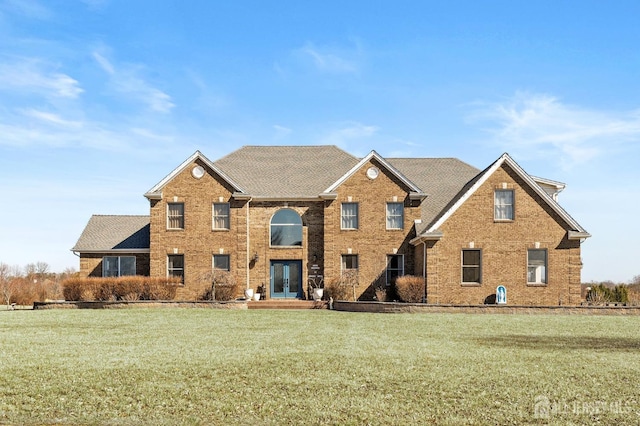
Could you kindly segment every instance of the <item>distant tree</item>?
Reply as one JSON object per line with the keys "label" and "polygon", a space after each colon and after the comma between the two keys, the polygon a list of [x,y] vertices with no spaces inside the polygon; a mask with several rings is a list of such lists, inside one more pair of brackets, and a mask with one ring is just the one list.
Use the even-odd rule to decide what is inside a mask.
{"label": "distant tree", "polygon": [[13,294],[13,290],[14,286],[10,274],[11,270],[10,266],[4,263],[0,263],[0,292],[5,303],[10,307],[11,298]]}

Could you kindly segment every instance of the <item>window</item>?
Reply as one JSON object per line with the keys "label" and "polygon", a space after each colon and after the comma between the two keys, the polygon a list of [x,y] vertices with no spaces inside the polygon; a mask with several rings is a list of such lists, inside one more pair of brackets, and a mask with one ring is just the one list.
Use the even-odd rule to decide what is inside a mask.
{"label": "window", "polygon": [[386,281],[386,285],[390,285],[394,284],[397,277],[404,275],[404,255],[387,255]]}
{"label": "window", "polygon": [[213,255],[213,269],[215,270],[219,270],[230,271],[230,259],[229,255]]}
{"label": "window", "polygon": [[229,203],[213,203],[213,229],[219,229],[226,230],[230,229],[230,208]]}
{"label": "window", "polygon": [[342,203],[341,218],[341,229],[358,229],[358,203]]}
{"label": "window", "polygon": [[341,265],[343,273],[349,271],[357,271],[358,269],[358,255],[342,255]]}
{"label": "window", "polygon": [[476,249],[470,250],[464,249],[466,250],[462,250],[462,284],[480,284],[482,275],[481,264],[481,250]]}
{"label": "window", "polygon": [[531,284],[547,284],[547,250],[543,249],[528,249],[527,272],[527,282]]}
{"label": "window", "polygon": [[403,229],[403,203],[391,202],[386,204],[386,229]]}
{"label": "window", "polygon": [[494,209],[494,220],[514,220],[514,190],[495,190]]}
{"label": "window", "polygon": [[104,256],[102,264],[102,277],[114,277],[136,275],[136,260],[135,256]]}
{"label": "window", "polygon": [[271,235],[271,246],[302,246],[302,221],[298,213],[290,209],[280,209],[272,218],[270,227]]}
{"label": "window", "polygon": [[177,277],[181,278],[182,283],[184,283],[184,255],[168,255],[167,260],[167,275],[170,277]]}
{"label": "window", "polygon": [[184,203],[168,203],[167,208],[167,229],[184,229]]}

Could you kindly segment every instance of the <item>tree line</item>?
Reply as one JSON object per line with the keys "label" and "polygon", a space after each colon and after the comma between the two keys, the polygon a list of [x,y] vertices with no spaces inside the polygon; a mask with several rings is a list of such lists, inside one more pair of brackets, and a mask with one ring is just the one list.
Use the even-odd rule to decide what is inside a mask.
{"label": "tree line", "polygon": [[21,305],[30,305],[37,301],[54,300],[63,299],[62,292],[62,281],[78,273],[74,268],[68,268],[60,273],[51,272],[49,264],[45,262],[39,261],[40,262],[30,263],[24,266],[14,265],[9,265],[0,261],[0,294],[3,303],[10,307],[12,304]]}

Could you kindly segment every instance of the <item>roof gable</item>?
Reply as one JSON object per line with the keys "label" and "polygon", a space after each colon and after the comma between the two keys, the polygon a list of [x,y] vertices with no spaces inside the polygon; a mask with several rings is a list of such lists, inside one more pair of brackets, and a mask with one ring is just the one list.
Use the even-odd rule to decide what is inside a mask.
{"label": "roof gable", "polygon": [[[475,193],[477,189],[485,183],[490,176],[504,164],[506,164],[553,210],[571,227],[572,234],[581,238],[586,238],[590,236],[558,203],[555,199],[536,182],[541,178],[534,178],[525,172],[516,161],[511,158],[508,153],[504,153],[501,157],[471,180],[460,192],[457,196],[453,198],[446,209],[417,238],[431,234],[436,234],[444,222],[463,204]],[[552,181],[544,180],[548,182]]]}
{"label": "roof gable", "polygon": [[149,199],[160,199],[162,196],[162,189],[177,176],[181,173],[191,164],[197,160],[201,161],[215,173],[231,186],[234,190],[240,193],[245,193],[242,187],[228,176],[199,151],[197,151],[193,154],[152,188],[143,195]]}
{"label": "roof gable", "polygon": [[427,197],[416,184],[410,180],[389,162],[381,156],[373,149],[367,156],[363,158],[346,173],[322,192],[325,194],[331,194],[341,185],[358,171],[372,160],[376,160],[381,165],[396,177],[409,188],[411,192],[423,197]]}

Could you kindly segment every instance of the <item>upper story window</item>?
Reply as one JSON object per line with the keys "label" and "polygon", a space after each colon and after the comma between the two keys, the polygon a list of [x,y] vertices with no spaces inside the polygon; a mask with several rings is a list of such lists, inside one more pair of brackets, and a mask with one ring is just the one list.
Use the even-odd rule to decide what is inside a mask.
{"label": "upper story window", "polygon": [[230,207],[229,203],[213,203],[213,229],[224,230],[230,230]]}
{"label": "upper story window", "polygon": [[404,207],[403,203],[395,202],[390,202],[386,204],[386,229],[403,229],[404,215]]}
{"label": "upper story window", "polygon": [[481,250],[477,249],[464,249],[462,252],[462,284],[480,284],[482,279]]}
{"label": "upper story window", "polygon": [[213,255],[213,269],[215,270],[219,270],[230,271],[230,259],[229,255]]}
{"label": "upper story window", "polygon": [[135,256],[104,256],[102,264],[102,277],[114,277],[136,275],[136,260]]}
{"label": "upper story window", "polygon": [[358,203],[350,203],[342,203],[341,208],[341,229],[358,229]]}
{"label": "upper story window", "polygon": [[167,255],[167,276],[172,277],[179,277],[184,284],[184,255],[180,254]]}
{"label": "upper story window", "polygon": [[510,221],[514,220],[514,190],[495,190],[494,201],[494,220],[501,220]]}
{"label": "upper story window", "polygon": [[395,284],[397,277],[404,275],[404,255],[387,255],[386,281],[386,284],[389,285]]}
{"label": "upper story window", "polygon": [[184,203],[167,203],[167,229],[184,229]]}
{"label": "upper story window", "polygon": [[547,249],[529,249],[527,255],[527,282],[530,284],[547,284]]}
{"label": "upper story window", "polygon": [[275,213],[271,220],[270,227],[271,239],[270,237],[271,246],[302,246],[302,220],[299,214],[292,209],[284,208]]}

